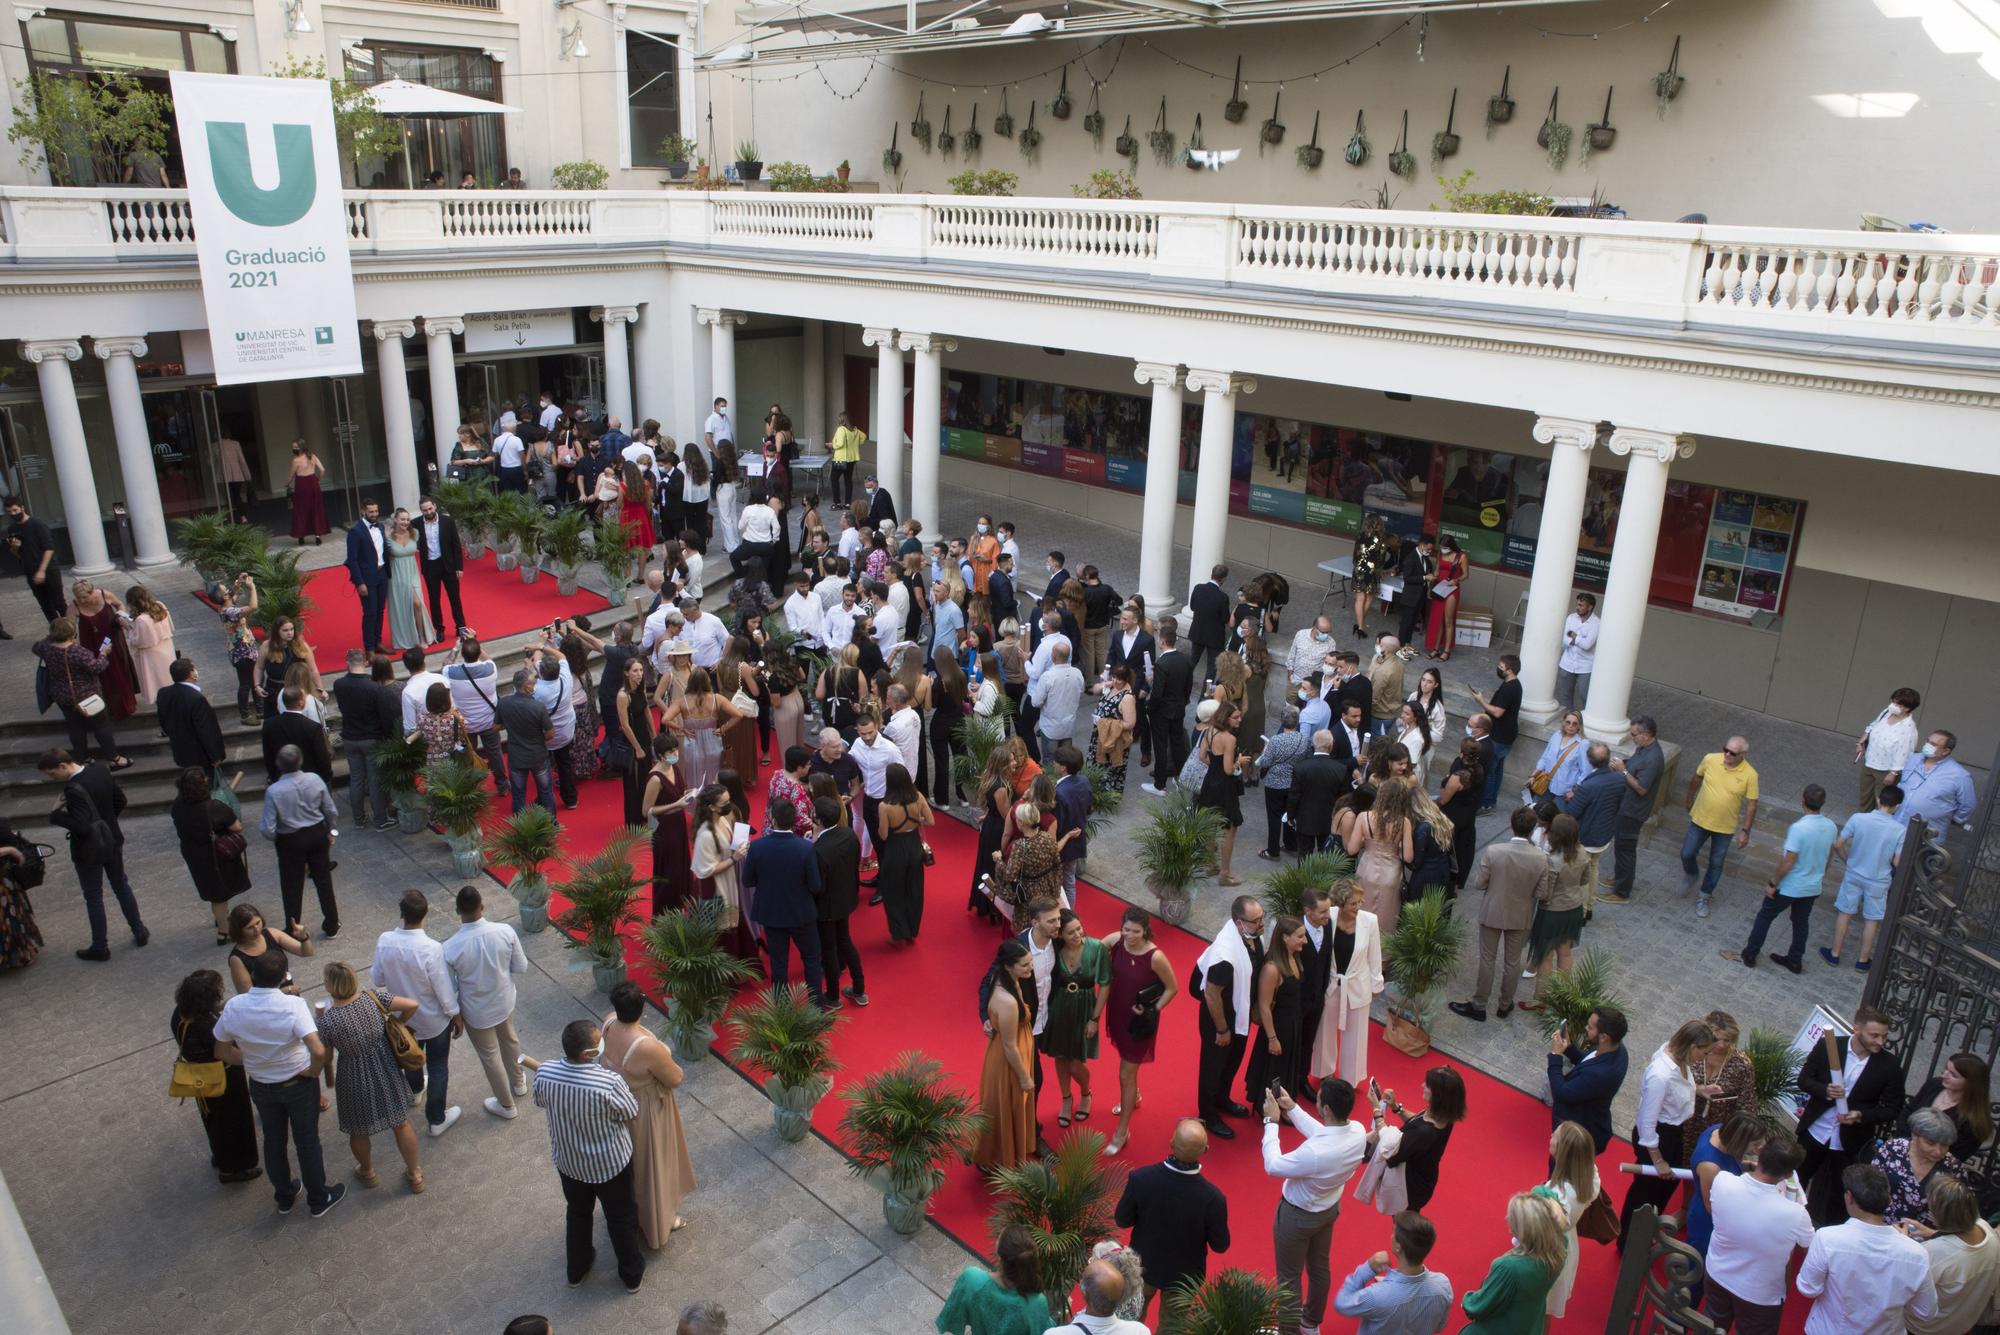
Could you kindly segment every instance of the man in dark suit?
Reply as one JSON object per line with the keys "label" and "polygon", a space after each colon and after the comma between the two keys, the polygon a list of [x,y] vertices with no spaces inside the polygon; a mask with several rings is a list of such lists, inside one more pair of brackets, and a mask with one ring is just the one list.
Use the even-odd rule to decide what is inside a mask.
{"label": "man in dark suit", "polygon": [[[1227,565],[1219,564],[1212,568],[1210,580],[1192,589],[1187,610],[1190,618],[1188,640],[1193,649],[1193,664],[1196,677],[1213,677],[1218,657],[1229,638],[1230,600],[1222,585],[1229,573]],[[1205,658],[1207,666],[1205,675],[1202,670]]]}
{"label": "man in dark suit", "polygon": [[1331,839],[1334,804],[1351,789],[1351,767],[1333,755],[1334,733],[1323,728],[1313,738],[1314,753],[1295,764],[1288,808],[1298,841],[1298,851],[1301,856],[1324,850]]}
{"label": "man in dark suit", "polygon": [[1518,806],[1510,817],[1511,838],[1488,845],[1480,851],[1478,863],[1466,886],[1468,892],[1482,894],[1478,920],[1480,961],[1473,1000],[1450,1003],[1450,1011],[1482,1023],[1487,1017],[1486,1005],[1493,988],[1496,958],[1500,969],[1497,1015],[1504,1020],[1513,1008],[1523,946],[1537,903],[1547,897],[1554,875],[1547,856],[1530,841],[1537,822],[1533,809]]}
{"label": "man in dark suit", "polygon": [[66,607],[64,588],[55,540],[46,523],[32,516],[21,497],[10,497],[5,506],[10,521],[7,544],[20,565],[32,595],[45,617],[52,620],[63,615]]}
{"label": "man in dark suit", "polygon": [[442,629],[440,591],[448,598],[453,622],[452,638],[456,638],[466,627],[459,582],[464,566],[463,549],[454,519],[439,509],[434,499],[427,496],[420,501],[420,515],[417,527],[418,548],[417,557],[433,621]]}
{"label": "man in dark suit", "polygon": [[1492,718],[1481,712],[1469,715],[1466,726],[1466,735],[1474,740],[1480,751],[1482,771],[1491,774],[1491,767],[1502,762],[1503,758],[1498,753],[1492,735]]}
{"label": "man in dark suit", "polygon": [[1628,1070],[1628,1054],[1622,1045],[1628,1027],[1624,1013],[1613,1006],[1600,1006],[1590,1014],[1582,1034],[1574,1042],[1562,1027],[1555,1030],[1547,1060],[1548,1083],[1552,1094],[1552,1129],[1569,1120],[1576,1122],[1590,1132],[1598,1153],[1602,1154],[1612,1140],[1612,1105]]}
{"label": "man in dark suit", "polygon": [[170,666],[170,684],[159,691],[155,701],[161,733],[169,740],[173,762],[180,768],[198,767],[207,772],[213,787],[216,777],[216,768],[225,757],[225,748],[217,714],[198,686],[198,672],[194,663],[185,657],[175,659]]}
{"label": "man in dark suit", "polygon": [[1414,636],[1427,611],[1430,587],[1435,575],[1434,536],[1424,532],[1416,543],[1403,549],[1398,572],[1404,585],[1394,598],[1400,612],[1398,637],[1404,646],[1415,646]]}
{"label": "man in dark suit", "polygon": [[[1318,886],[1306,887],[1301,896],[1302,921],[1307,931],[1306,947],[1298,961],[1300,968],[1300,991],[1301,1035],[1317,1035],[1325,1006],[1326,994],[1334,964],[1333,907],[1329,890]],[[1313,1091],[1309,1080],[1306,1089],[1295,1093],[1302,1097]]]}
{"label": "man in dark suit", "polygon": [[1151,671],[1158,652],[1154,636],[1145,630],[1137,608],[1129,602],[1120,609],[1116,627],[1112,629],[1105,648],[1105,664],[1106,668],[1125,667],[1132,673],[1136,710],[1136,731],[1141,753],[1141,768],[1151,768],[1154,749],[1154,741],[1148,708],[1151,691]]}
{"label": "man in dark suit", "polygon": [[1065,554],[1059,550],[1052,550],[1047,553],[1046,566],[1049,573],[1049,580],[1044,594],[1045,601],[1057,599],[1063,586],[1073,577],[1067,569]]}
{"label": "man in dark suit", "polygon": [[77,958],[100,963],[109,959],[108,926],[102,899],[104,883],[108,879],[137,946],[144,947],[150,940],[123,864],[124,838],[118,817],[127,804],[126,796],[103,763],[78,764],[67,750],[52,748],[42,753],[37,766],[47,780],[63,785],[61,796],[50,817],[51,823],[68,832],[72,860],[84,898],[92,945],[76,951]]}
{"label": "man in dark suit", "polygon": [[1159,796],[1178,774],[1187,757],[1190,737],[1183,721],[1193,687],[1194,659],[1179,645],[1177,624],[1174,618],[1163,618],[1158,624],[1158,635],[1148,707],[1154,762],[1152,782],[1142,785],[1147,793]]}
{"label": "man in dark suit", "polygon": [[[825,982],[824,993],[831,1007],[839,1008],[841,995],[860,1008],[869,1005],[861,961],[851,935],[850,921],[859,904],[860,847],[857,835],[842,818],[840,802],[830,797],[818,797],[813,804],[813,847],[821,878],[822,888],[818,906],[818,927]],[[851,979],[843,992],[840,980],[843,967]]]}
{"label": "man in dark suit", "polygon": [[887,491],[879,486],[878,480],[870,476],[864,483],[868,498],[868,526],[872,529],[878,529],[885,518],[893,525],[896,521],[897,515],[894,501]]}
{"label": "man in dark suit", "polygon": [[385,538],[379,523],[379,507],[373,499],[363,502],[360,519],[348,530],[345,567],[361,604],[361,628],[363,648],[372,655],[379,648],[386,605],[388,577],[384,544]]}
{"label": "man in dark suit", "polygon": [[1334,704],[1336,720],[1341,717],[1347,704],[1358,704],[1361,709],[1362,727],[1366,729],[1372,716],[1373,702],[1373,683],[1370,677],[1362,671],[1358,654],[1343,650],[1337,656],[1341,675]]}
{"label": "man in dark suit", "polygon": [[1349,699],[1336,702],[1340,705],[1332,729],[1330,754],[1345,767],[1350,777],[1365,759],[1368,740],[1367,727],[1368,712],[1366,704]]}
{"label": "man in dark suit", "polygon": [[1888,1049],[1889,1021],[1885,1013],[1864,1005],[1854,1013],[1852,1037],[1832,1040],[1842,1067],[1837,1073],[1830,1064],[1825,1040],[1814,1044],[1805,1058],[1796,1082],[1806,1097],[1797,1124],[1798,1140],[1806,1155],[1799,1169],[1799,1180],[1807,1188],[1809,1208],[1818,1226],[1839,1224],[1846,1215],[1837,1180],[1845,1168],[1865,1156],[1884,1129],[1894,1123],[1904,1104],[1905,1076],[1901,1063]]}
{"label": "man in dark suit", "polygon": [[1198,1284],[1205,1280],[1208,1252],[1226,1253],[1230,1246],[1227,1200],[1223,1192],[1202,1176],[1200,1161],[1209,1147],[1209,1134],[1198,1119],[1184,1119],[1177,1124],[1166,1160],[1137,1169],[1129,1175],[1114,1214],[1117,1226],[1131,1229],[1130,1246],[1139,1255],[1146,1292],[1141,1318],[1157,1293],[1191,1278]]}
{"label": "man in dark suit", "polygon": [[280,773],[278,758],[280,750],[287,745],[298,746],[303,762],[301,768],[320,777],[331,788],[332,784],[330,747],[325,727],[304,712],[305,698],[303,688],[287,686],[282,696],[282,707],[278,713],[265,720],[262,730],[262,751],[267,770],[267,782],[275,783]]}
{"label": "man in dark suit", "polygon": [[791,801],[781,797],[768,804],[766,834],[752,843],[740,871],[745,898],[751,902],[751,920],[763,930],[769,951],[771,985],[779,989],[788,986],[791,949],[798,949],[809,995],[825,1009],[831,1004],[823,986],[818,903],[823,885],[814,845],[794,834],[796,809]]}
{"label": "man in dark suit", "polygon": [[1011,555],[1003,551],[996,558],[995,568],[988,575],[987,597],[993,625],[997,626],[1004,621],[1018,616],[1018,598],[1015,590],[1013,560]]}

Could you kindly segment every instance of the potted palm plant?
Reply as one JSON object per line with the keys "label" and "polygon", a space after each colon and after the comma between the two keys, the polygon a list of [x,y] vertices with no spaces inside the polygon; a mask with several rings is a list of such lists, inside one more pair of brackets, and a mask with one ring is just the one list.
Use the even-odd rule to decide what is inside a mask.
{"label": "potted palm plant", "polygon": [[1388,1043],[1411,1057],[1421,1057],[1429,1051],[1430,1041],[1427,1027],[1433,1006],[1433,995],[1453,974],[1466,949],[1469,932],[1464,922],[1454,917],[1443,887],[1428,887],[1420,900],[1403,906],[1396,929],[1383,942],[1384,972],[1396,988],[1384,1037]]}
{"label": "potted palm plant", "polygon": [[255,579],[258,595],[257,607],[247,616],[253,626],[269,635],[280,620],[290,620],[296,625],[300,639],[307,639],[306,613],[310,605],[305,595],[306,576],[299,568],[299,554],[296,550],[269,553],[259,552],[248,567]]}
{"label": "potted palm plant", "polygon": [[542,517],[538,504],[527,493],[509,492],[496,496],[491,503],[491,529],[494,539],[497,568],[503,571],[512,570],[522,563],[521,556],[523,545],[532,541],[532,536]]}
{"label": "potted palm plant", "polygon": [[995,1237],[1012,1225],[1024,1226],[1034,1240],[1052,1321],[1062,1321],[1068,1314],[1068,1296],[1079,1280],[1096,1244],[1117,1234],[1113,1211],[1125,1177],[1124,1168],[1103,1156],[1107,1137],[1096,1131],[1073,1131],[1058,1142],[1047,1158],[1031,1158],[1016,1166],[995,1168],[988,1173],[994,1203],[988,1226]]}
{"label": "potted palm plant", "polygon": [[1574,1039],[1581,1035],[1592,1011],[1604,1005],[1623,1005],[1615,989],[1615,964],[1610,954],[1594,948],[1586,948],[1574,953],[1570,970],[1552,970],[1543,982],[1539,997],[1544,1009],[1533,1013],[1537,1028],[1546,1039],[1561,1027]]}
{"label": "potted palm plant", "polygon": [[1296,1329],[1301,1318],[1301,1304],[1291,1288],[1251,1271],[1232,1268],[1199,1284],[1191,1277],[1163,1294],[1163,1328],[1179,1335],[1258,1335],[1282,1329]]}
{"label": "potted palm plant", "polygon": [[661,989],[669,999],[667,1031],[668,1040],[683,1061],[702,1061],[715,1039],[715,1024],[725,1012],[737,986],[755,977],[755,966],[730,954],[721,944],[723,900],[707,898],[673,912],[660,913],[640,931],[640,946],[655,969]]}
{"label": "potted palm plant", "polygon": [[954,750],[952,765],[954,785],[976,795],[979,780],[994,749],[1005,743],[1012,734],[1010,701],[1003,695],[996,699],[995,708],[990,715],[965,714],[951,727]]}
{"label": "potted palm plant", "polygon": [[559,594],[568,598],[576,593],[583,567],[591,552],[589,515],[581,509],[565,508],[553,518],[545,521],[540,534],[540,548],[556,575]]}
{"label": "potted palm plant", "polygon": [[569,936],[565,946],[583,951],[589,958],[594,983],[600,992],[608,994],[626,975],[624,927],[639,920],[638,903],[645,885],[632,866],[632,852],[648,838],[641,828],[627,826],[611,837],[600,851],[575,866],[563,892],[570,905],[554,920]]}
{"label": "potted palm plant", "polygon": [[241,526],[234,524],[220,511],[189,516],[175,521],[173,548],[180,564],[196,571],[202,582],[204,592],[212,594],[228,582],[241,567],[231,567],[239,549],[235,533]]}
{"label": "potted palm plant", "polygon": [[499,498],[491,479],[482,476],[471,480],[447,479],[439,482],[433,493],[440,509],[454,517],[468,558],[476,560],[483,556],[494,531],[495,505]]}
{"label": "potted palm plant", "polygon": [[474,877],[481,869],[483,854],[482,824],[493,800],[485,769],[456,758],[432,763],[424,772],[426,813],[431,823],[443,827],[447,844],[452,848],[454,874],[460,877]]}
{"label": "potted palm plant", "polygon": [[770,1077],[766,1089],[773,1106],[774,1123],[782,1140],[792,1143],[802,1139],[810,1129],[812,1109],[831,1088],[831,1073],[840,1067],[831,1050],[832,1033],[839,1016],[821,1009],[803,988],[765,988],[732,1015],[727,1023],[734,1037],[729,1056],[738,1063]]}
{"label": "potted palm plant", "polygon": [[421,742],[412,742],[399,733],[376,743],[373,754],[373,762],[397,814],[399,832],[412,835],[423,827],[425,819],[425,800],[418,790],[418,780],[423,775],[427,760],[426,749]]}
{"label": "potted palm plant", "polygon": [[560,827],[554,814],[538,803],[528,805],[505,821],[485,842],[485,854],[489,863],[515,873],[510,887],[518,905],[522,929],[530,934],[542,932],[548,924],[549,885],[541,868],[557,851]]}
{"label": "potted palm plant", "polygon": [[1742,1051],[1751,1064],[1758,1107],[1767,1125],[1774,1129],[1791,1127],[1796,1122],[1796,1109],[1792,1098],[1798,1093],[1797,1078],[1805,1055],[1794,1048],[1788,1036],[1761,1028],[1752,1028],[1742,1045]]}
{"label": "potted palm plant", "polygon": [[1198,807],[1187,793],[1177,792],[1149,806],[1134,836],[1137,864],[1158,901],[1160,916],[1173,925],[1185,924],[1191,907],[1191,886],[1201,871],[1211,863],[1224,827],[1223,816],[1217,809]]}
{"label": "potted palm plant", "polygon": [[966,1157],[983,1121],[970,1097],[945,1082],[943,1064],[919,1051],[904,1051],[890,1068],[875,1072],[840,1091],[847,1105],[839,1128],[850,1158],[849,1169],[884,1192],[884,1218],[899,1235],[914,1235],[922,1225],[930,1197],[944,1180],[943,1164]]}
{"label": "potted palm plant", "polygon": [[1342,853],[1322,852],[1307,855],[1265,877],[1261,897],[1271,916],[1302,917],[1304,892],[1309,888],[1329,889],[1336,881],[1351,876],[1355,859]]}
{"label": "potted palm plant", "polygon": [[607,595],[614,605],[623,602],[635,560],[631,544],[636,533],[632,527],[614,515],[608,514],[598,521],[595,532],[595,555],[605,579]]}

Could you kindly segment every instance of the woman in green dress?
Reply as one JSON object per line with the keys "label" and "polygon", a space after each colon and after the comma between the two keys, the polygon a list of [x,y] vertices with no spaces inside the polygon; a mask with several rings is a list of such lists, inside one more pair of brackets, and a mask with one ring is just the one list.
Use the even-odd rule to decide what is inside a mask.
{"label": "woman in green dress", "polygon": [[933,1325],[940,1335],[1040,1335],[1049,1328],[1051,1313],[1049,1303],[1041,1293],[1039,1262],[1032,1237],[1022,1225],[1009,1225],[996,1242],[997,1272],[976,1266],[966,1267],[955,1283]]}
{"label": "woman in green dress", "polygon": [[438,638],[427,610],[418,565],[418,535],[414,529],[407,511],[399,508],[395,511],[385,545],[389,571],[388,614],[391,642],[396,650],[425,647]]}
{"label": "woman in green dress", "polygon": [[1551,1201],[1532,1192],[1518,1192],[1509,1199],[1506,1218],[1515,1245],[1493,1261],[1482,1285],[1462,1298],[1463,1310],[1472,1323],[1464,1327],[1460,1335],[1542,1335],[1547,1328],[1546,1299],[1568,1253],[1567,1231]]}
{"label": "woman in green dress", "polygon": [[1078,916],[1069,908],[1061,910],[1042,1047],[1054,1061],[1061,1102],[1057,1125],[1067,1128],[1072,1122],[1072,1080],[1077,1088],[1074,1121],[1088,1120],[1092,1110],[1091,1078],[1088,1063],[1097,1057],[1102,1016],[1109,995],[1110,959],[1103,943],[1087,935]]}

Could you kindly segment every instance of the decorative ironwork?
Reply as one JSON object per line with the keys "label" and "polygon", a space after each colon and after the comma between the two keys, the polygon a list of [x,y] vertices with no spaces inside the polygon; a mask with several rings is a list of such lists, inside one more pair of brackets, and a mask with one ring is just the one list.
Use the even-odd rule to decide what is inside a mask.
{"label": "decorative ironwork", "polygon": [[1719,1327],[1691,1302],[1692,1292],[1704,1279],[1704,1263],[1699,1252],[1678,1237],[1674,1220],[1661,1217],[1654,1205],[1641,1205],[1626,1226],[1625,1248],[1605,1330],[1607,1335],[1716,1335]]}

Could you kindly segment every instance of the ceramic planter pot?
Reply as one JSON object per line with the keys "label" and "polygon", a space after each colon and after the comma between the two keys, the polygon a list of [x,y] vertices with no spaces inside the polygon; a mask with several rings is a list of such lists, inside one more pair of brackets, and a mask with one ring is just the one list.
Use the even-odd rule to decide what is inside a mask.
{"label": "ceramic planter pot", "polygon": [[530,934],[536,934],[546,930],[550,921],[550,915],[546,904],[534,905],[524,903],[519,906],[519,919],[521,930]]}
{"label": "ceramic planter pot", "polygon": [[1186,888],[1172,888],[1152,887],[1156,896],[1160,916],[1172,925],[1181,926],[1187,922],[1191,909],[1191,892]]}
{"label": "ceramic planter pot", "polygon": [[795,1142],[802,1140],[810,1131],[812,1110],[827,1091],[827,1083],[822,1081],[801,1087],[787,1086],[773,1080],[766,1089],[773,1106],[774,1123],[782,1141]]}
{"label": "ceramic planter pot", "polygon": [[756,160],[739,160],[736,164],[739,179],[748,182],[760,181],[763,162]]}
{"label": "ceramic planter pot", "polygon": [[684,161],[667,163],[667,168],[670,178],[677,181],[685,178],[689,170],[689,164]]}
{"label": "ceramic planter pot", "polygon": [[883,1211],[885,1220],[896,1233],[903,1236],[912,1236],[922,1228],[927,1212],[928,1193],[909,1198],[892,1190],[883,1194]]}
{"label": "ceramic planter pot", "polygon": [[613,963],[606,963],[600,960],[593,960],[591,967],[593,982],[599,992],[608,995],[612,989],[625,979],[626,967],[623,959]]}

